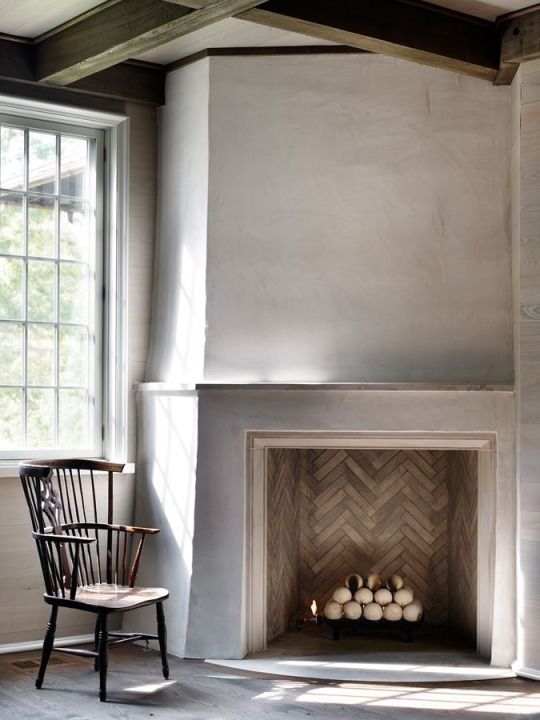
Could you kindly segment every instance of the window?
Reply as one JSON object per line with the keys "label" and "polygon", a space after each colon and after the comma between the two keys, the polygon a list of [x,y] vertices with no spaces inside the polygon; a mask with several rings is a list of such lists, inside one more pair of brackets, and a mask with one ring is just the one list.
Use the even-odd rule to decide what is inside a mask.
{"label": "window", "polygon": [[2,457],[22,457],[55,451],[72,452],[82,455],[102,455],[102,446],[103,284],[103,154],[104,134],[103,130],[33,121],[24,124],[9,116],[0,116],[0,452]]}

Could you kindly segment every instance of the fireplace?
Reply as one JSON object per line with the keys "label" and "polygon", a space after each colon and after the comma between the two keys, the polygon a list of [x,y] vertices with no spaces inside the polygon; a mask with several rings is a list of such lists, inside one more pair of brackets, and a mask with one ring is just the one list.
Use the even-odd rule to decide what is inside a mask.
{"label": "fireplace", "polygon": [[[171,575],[162,569],[175,561],[174,602],[169,609],[170,644],[176,654],[196,658],[239,658],[264,648],[273,634],[282,630],[293,612],[313,597],[322,604],[334,581],[349,572],[402,572],[426,604],[426,618],[451,624],[458,618],[462,631],[474,640],[480,654],[499,666],[509,666],[515,656],[515,559],[516,491],[513,391],[504,387],[325,385],[201,385],[194,391],[151,386],[139,392],[142,423],[139,464],[148,480],[138,491],[138,506],[144,509],[145,522],[161,526],[161,552],[168,554],[165,566],[157,555],[144,581],[152,585],[171,583]],[[342,569],[328,564],[328,585],[316,585],[317,574],[291,591],[294,601],[277,599],[280,584],[268,569],[274,549],[269,518],[273,503],[285,509],[290,501],[275,499],[269,489],[280,453],[292,468],[306,464],[304,486],[308,486],[309,468],[343,467],[363,477],[369,488],[369,464],[386,468],[398,483],[423,468],[426,477],[441,472],[437,499],[416,499],[418,508],[446,502],[446,512],[428,517],[433,536],[422,537],[417,524],[425,522],[411,512],[408,531],[403,527],[399,551],[386,541],[384,520],[406,511],[414,500],[403,489],[379,508],[358,496],[354,513],[371,513],[377,540],[367,552],[368,533],[349,523],[361,538],[347,549],[349,561]],[[425,541],[424,556],[411,559],[414,523],[419,537]],[[339,508],[321,532],[340,534],[338,518],[351,508]],[[315,568],[297,564],[296,554],[289,572],[312,574]],[[467,491],[478,499],[465,514]],[[463,534],[459,524],[469,532],[468,543],[456,542]],[[447,550],[429,555],[428,547],[436,549],[438,543]],[[444,531],[436,535],[437,522],[442,523]],[[438,578],[435,584],[427,582],[427,576]],[[417,564],[427,563],[426,573]]]}

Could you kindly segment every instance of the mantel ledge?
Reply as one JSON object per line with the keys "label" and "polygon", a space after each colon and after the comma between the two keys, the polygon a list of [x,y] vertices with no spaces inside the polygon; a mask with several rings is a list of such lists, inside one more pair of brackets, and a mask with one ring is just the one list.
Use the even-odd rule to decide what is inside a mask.
{"label": "mantel ledge", "polygon": [[451,384],[429,383],[325,383],[279,383],[269,382],[247,383],[220,383],[204,382],[195,384],[195,389],[202,392],[213,391],[294,391],[344,391],[348,392],[367,391],[452,392],[497,392],[514,393],[514,386],[509,384]]}

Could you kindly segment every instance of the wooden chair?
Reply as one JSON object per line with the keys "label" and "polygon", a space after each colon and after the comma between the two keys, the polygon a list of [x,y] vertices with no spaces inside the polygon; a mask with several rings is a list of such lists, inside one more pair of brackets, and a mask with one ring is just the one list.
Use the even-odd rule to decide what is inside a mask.
{"label": "wooden chair", "polygon": [[[94,669],[100,673],[100,701],[106,701],[108,647],[130,641],[154,639],[159,641],[163,675],[167,680],[169,673],[166,652],[166,631],[163,602],[168,596],[167,589],[136,587],[135,583],[145,538],[160,531],[156,529],[113,524],[113,474],[122,472],[124,465],[97,460],[70,459],[20,462],[19,471],[30,514],[45,585],[44,599],[52,608],[43,645],[41,662],[35,686],[41,688],[49,658],[52,650],[94,657]],[[94,613],[96,617],[94,650],[53,647],[58,611],[61,606]],[[156,606],[157,634],[108,632],[108,618],[111,613],[123,612],[152,604]],[[108,475],[105,521],[100,520],[99,510],[103,505],[96,493],[96,477],[97,472]]]}

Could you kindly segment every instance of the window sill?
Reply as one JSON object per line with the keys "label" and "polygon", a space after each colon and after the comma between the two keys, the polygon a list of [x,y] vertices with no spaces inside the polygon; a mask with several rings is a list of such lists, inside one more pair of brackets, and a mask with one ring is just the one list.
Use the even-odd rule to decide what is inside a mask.
{"label": "window sill", "polygon": [[[0,462],[0,478],[18,478],[19,474],[18,467],[18,461],[12,460]],[[135,474],[135,463],[126,463],[123,474]],[[104,472],[95,472],[94,475],[107,474]],[[31,460],[27,461],[31,463]]]}

